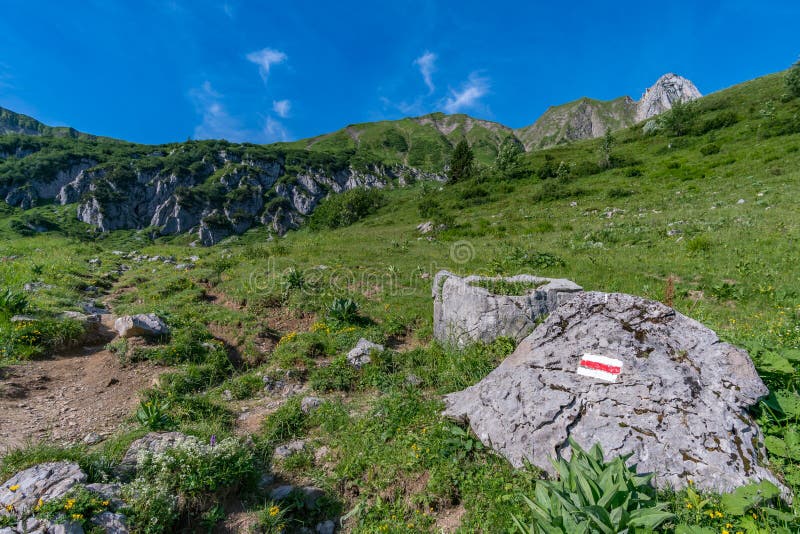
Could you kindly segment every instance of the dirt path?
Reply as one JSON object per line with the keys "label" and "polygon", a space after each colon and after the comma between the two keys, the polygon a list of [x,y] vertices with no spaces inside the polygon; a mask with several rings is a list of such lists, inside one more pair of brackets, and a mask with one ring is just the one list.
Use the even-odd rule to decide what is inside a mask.
{"label": "dirt path", "polygon": [[[54,444],[80,441],[92,431],[104,436],[113,432],[122,420],[130,415],[139,401],[138,391],[149,386],[166,369],[145,363],[122,368],[115,355],[104,349],[105,343],[97,345],[70,350],[47,360],[41,360],[0,368],[0,457],[9,449],[16,448],[30,442],[46,441]],[[107,329],[111,316],[103,316],[103,324]]]}

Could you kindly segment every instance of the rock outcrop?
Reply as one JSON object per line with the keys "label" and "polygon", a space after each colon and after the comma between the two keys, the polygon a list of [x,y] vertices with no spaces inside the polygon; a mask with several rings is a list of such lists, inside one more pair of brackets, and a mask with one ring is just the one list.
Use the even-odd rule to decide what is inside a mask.
{"label": "rock outcrop", "polygon": [[697,99],[702,96],[696,86],[689,80],[673,73],[669,73],[660,77],[658,81],[645,92],[637,104],[635,121],[640,122],[670,110],[676,102],[685,102]]}
{"label": "rock outcrop", "polygon": [[[434,277],[433,288],[434,310],[434,337],[443,343],[461,346],[476,342],[488,343],[500,337],[509,337],[519,341],[531,332],[538,321],[583,288],[568,280],[545,278],[528,275],[520,275],[506,278],[477,276],[459,277],[448,271],[441,271]],[[493,294],[487,286],[498,285],[517,286],[522,290],[519,295]]]}
{"label": "rock outcrop", "polygon": [[527,461],[551,473],[550,457],[570,455],[568,436],[587,449],[598,441],[608,455],[631,454],[640,471],[655,472],[657,487],[683,489],[691,478],[700,490],[726,492],[747,483],[765,480],[782,485],[762,464],[765,454],[762,434],[747,409],[768,393],[746,352],[723,342],[710,329],[662,304],[629,295],[591,292],[577,294],[553,312],[501,365],[476,385],[446,397],[446,415],[468,423],[481,441],[503,455],[516,467]]}
{"label": "rock outcrop", "polygon": [[7,515],[14,515],[21,517],[33,511],[39,501],[46,502],[63,497],[72,487],[87,480],[87,476],[77,464],[69,462],[50,462],[36,465],[14,475],[0,486],[0,516]]}
{"label": "rock outcrop", "polygon": [[133,475],[138,467],[139,457],[146,452],[154,454],[162,453],[168,449],[173,448],[187,442],[198,442],[197,438],[177,432],[151,432],[133,442],[128,449],[122,460],[115,470],[116,475],[124,478]]}
{"label": "rock outcrop", "polygon": [[347,356],[347,360],[349,364],[358,369],[371,362],[371,358],[370,355],[374,352],[381,352],[385,349],[383,345],[377,344],[363,338],[360,338],[355,347],[348,352]]}

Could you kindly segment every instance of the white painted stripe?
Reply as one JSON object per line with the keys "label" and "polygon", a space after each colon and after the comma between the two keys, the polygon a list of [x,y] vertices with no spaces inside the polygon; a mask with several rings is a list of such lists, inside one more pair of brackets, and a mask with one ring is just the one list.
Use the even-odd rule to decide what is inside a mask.
{"label": "white painted stripe", "polygon": [[579,367],[577,370],[577,374],[588,377],[595,378],[610,382],[616,382],[618,374],[609,373],[604,371]]}
{"label": "white painted stripe", "polygon": [[581,361],[585,360],[594,361],[606,365],[618,367],[622,368],[623,362],[620,360],[604,356],[586,353],[582,356]]}

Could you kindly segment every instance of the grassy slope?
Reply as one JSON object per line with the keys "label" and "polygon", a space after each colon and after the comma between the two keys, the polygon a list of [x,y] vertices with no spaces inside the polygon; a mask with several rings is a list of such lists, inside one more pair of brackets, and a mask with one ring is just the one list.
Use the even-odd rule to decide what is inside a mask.
{"label": "grassy slope", "polygon": [[[789,356],[800,344],[800,290],[795,276],[800,228],[795,199],[800,195],[800,133],[784,134],[800,112],[800,101],[781,103],[782,76],[773,75],[703,98],[698,126],[729,110],[737,113],[738,123],[700,135],[644,137],[638,128],[618,133],[614,153],[621,166],[590,176],[576,176],[564,184],[532,178],[430,188],[424,184],[388,192],[390,203],[377,214],[353,226],[333,231],[298,231],[270,244],[259,229],[207,250],[189,249],[183,236],[150,244],[134,233],[114,234],[104,241],[81,242],[52,233],[0,242],[0,256],[21,255],[16,261],[0,263],[0,277],[12,287],[37,277],[58,287],[33,297],[35,307],[57,310],[78,296],[73,279],[88,276],[84,261],[96,255],[113,263],[112,248],[182,256],[200,253],[199,268],[184,275],[163,264],[136,266],[113,284],[136,288],[115,300],[119,311],[161,311],[181,333],[193,325],[215,323],[235,332],[246,361],[252,363],[223,384],[214,379],[178,398],[173,407],[177,428],[206,437],[231,433],[232,418],[220,392],[243,386],[254,374],[296,368],[295,381],[309,380],[330,403],[313,418],[305,418],[288,434],[307,436],[317,451],[326,446],[329,452],[317,460],[307,454],[274,468],[287,481],[315,481],[342,501],[344,510],[357,509],[349,525],[359,532],[433,530],[460,513],[463,531],[497,531],[510,527],[510,513],[525,514],[518,492],[529,492],[536,473],[510,470],[504,461],[485,452],[471,450],[468,438],[452,439],[449,424],[441,420],[439,395],[474,383],[498,362],[509,348],[501,345],[454,354],[431,345],[430,276],[443,267],[458,272],[523,272],[570,278],[590,290],[621,291],[662,300],[669,276],[675,280],[675,308],[717,330],[723,338],[749,348],[770,388],[786,402],[798,402],[797,362],[776,366],[774,354]],[[255,348],[275,312],[275,302],[314,314],[323,322],[325,308],[335,296],[352,296],[375,324],[343,328],[329,324],[286,338],[274,355],[265,357]],[[342,371],[336,377],[351,387],[347,392],[326,391],[332,377],[317,368],[342,353],[361,335],[381,342],[393,337],[420,348],[399,357],[387,356],[355,377]],[[600,141],[588,141],[527,156],[524,165],[535,170],[545,163],[545,153],[581,168],[581,163],[598,161]],[[455,224],[429,241],[416,233],[420,198],[434,198]],[[798,419],[765,410],[758,418],[772,441],[796,437]],[[719,532],[729,520],[743,530],[745,518],[711,519],[684,506],[685,493],[670,498],[681,522],[705,524]],[[789,453],[769,455],[774,468],[796,492],[800,487],[800,471]],[[304,291],[285,289],[285,271],[299,268],[313,287]],[[232,309],[211,303],[202,294],[209,287],[244,307]],[[7,458],[4,471],[29,463],[34,456],[22,454]],[[275,422],[293,417],[289,408],[268,418],[267,435]],[[116,455],[130,435],[103,445]],[[420,387],[404,385],[409,372],[422,380]],[[349,143],[342,134],[318,142]],[[757,523],[776,525],[759,511]],[[184,373],[198,375],[196,367],[184,363]],[[188,351],[179,338],[171,348]],[[320,342],[323,356],[307,346]],[[32,272],[36,264],[45,265],[43,275]]]}

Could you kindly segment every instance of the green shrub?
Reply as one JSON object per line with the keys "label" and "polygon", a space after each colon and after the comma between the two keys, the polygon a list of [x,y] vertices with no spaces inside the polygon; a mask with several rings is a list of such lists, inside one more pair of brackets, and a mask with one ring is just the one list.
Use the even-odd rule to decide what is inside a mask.
{"label": "green shrub", "polygon": [[607,191],[606,196],[610,200],[628,197],[634,194],[633,190],[622,188],[617,187],[613,187]]}
{"label": "green shrub", "polygon": [[701,147],[700,152],[705,156],[716,154],[720,152],[720,146],[715,143],[711,143]]}
{"label": "green shrub", "polygon": [[309,219],[308,224],[311,229],[317,230],[325,228],[336,228],[348,226],[375,212],[386,204],[385,194],[378,189],[356,188],[346,192],[332,195],[323,200]]}
{"label": "green shrub", "polygon": [[301,410],[301,399],[298,397],[292,397],[275,411],[266,418],[262,426],[262,433],[265,440],[272,445],[280,443],[305,435],[308,427],[308,415]]}
{"label": "green shrub", "polygon": [[696,254],[708,252],[712,247],[712,241],[708,237],[703,235],[699,235],[694,237],[687,241],[686,247],[688,252],[692,254]]}
{"label": "green shrub", "polygon": [[229,438],[215,444],[187,442],[159,453],[144,453],[139,464],[136,479],[124,489],[128,506],[125,510],[133,522],[137,531],[154,533],[172,531],[179,516],[183,514],[191,518],[199,515],[238,490],[253,488],[260,467],[252,450],[235,439]]}
{"label": "green shrub", "polygon": [[533,498],[523,497],[533,518],[527,525],[515,516],[514,521],[519,532],[532,534],[560,532],[579,533],[602,532],[612,533],[623,532],[651,532],[674,515],[664,510],[668,505],[657,502],[655,490],[651,484],[652,474],[638,475],[635,466],[627,467],[626,462],[630,455],[618,457],[605,463],[602,448],[597,444],[587,452],[570,438],[572,456],[568,462],[562,459],[552,462],[559,477],[555,480],[537,481]]}
{"label": "green shrub", "polygon": [[170,428],[172,424],[170,419],[167,414],[170,405],[166,401],[158,402],[151,400],[147,400],[141,402],[139,407],[136,412],[136,418],[139,424],[151,430],[162,430]]}
{"label": "green shrub", "polygon": [[336,357],[328,366],[317,368],[311,375],[309,379],[309,384],[313,390],[322,392],[337,391],[348,391],[354,388],[360,374],[350,365],[345,356]]}
{"label": "green shrub", "polygon": [[671,110],[661,116],[660,120],[668,131],[676,136],[683,136],[689,133],[692,129],[696,121],[698,114],[697,106],[692,102],[677,101],[672,106]]}
{"label": "green shrub", "polygon": [[784,80],[787,91],[791,96],[800,97],[800,61],[798,61],[786,73]]}

